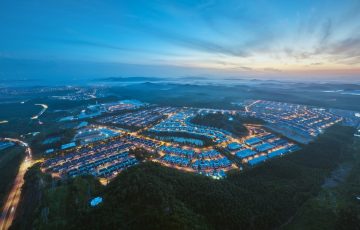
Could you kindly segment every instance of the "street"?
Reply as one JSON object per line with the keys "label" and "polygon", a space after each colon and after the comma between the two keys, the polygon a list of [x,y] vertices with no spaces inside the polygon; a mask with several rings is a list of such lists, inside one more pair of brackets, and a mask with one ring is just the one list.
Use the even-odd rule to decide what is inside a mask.
{"label": "street", "polygon": [[3,207],[0,219],[0,230],[7,230],[11,225],[14,219],[16,211],[21,195],[21,189],[24,183],[24,176],[28,168],[33,165],[32,154],[31,149],[28,144],[20,140],[16,139],[8,138],[4,138],[5,141],[9,141],[14,142],[26,148],[25,149],[26,156],[24,160],[21,164],[18,172],[13,184],[13,186],[9,193],[8,197]]}

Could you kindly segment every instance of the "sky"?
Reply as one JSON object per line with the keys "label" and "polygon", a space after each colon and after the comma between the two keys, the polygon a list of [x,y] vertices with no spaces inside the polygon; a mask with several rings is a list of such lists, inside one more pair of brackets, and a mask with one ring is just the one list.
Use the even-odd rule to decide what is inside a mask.
{"label": "sky", "polygon": [[245,77],[267,78],[350,79],[360,79],[360,0],[249,0],[182,0],[64,0],[60,1],[50,0],[1,0],[0,5],[0,78],[7,79],[17,78],[46,77],[54,78],[71,77],[155,76],[166,77],[199,76],[240,78]]}

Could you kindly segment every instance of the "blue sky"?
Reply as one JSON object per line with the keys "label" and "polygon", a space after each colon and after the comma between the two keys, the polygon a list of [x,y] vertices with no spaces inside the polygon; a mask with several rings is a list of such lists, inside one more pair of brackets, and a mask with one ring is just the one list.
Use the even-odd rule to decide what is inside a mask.
{"label": "blue sky", "polygon": [[280,0],[266,1],[204,0],[200,1],[190,0],[183,1],[157,0],[152,1],[132,0],[128,1],[82,0],[11,1],[3,0],[0,5],[0,77],[88,76],[106,77],[111,76],[162,76],[175,77],[179,76],[246,77],[307,77],[336,78],[347,77],[360,78],[360,0],[344,0],[290,1]]}

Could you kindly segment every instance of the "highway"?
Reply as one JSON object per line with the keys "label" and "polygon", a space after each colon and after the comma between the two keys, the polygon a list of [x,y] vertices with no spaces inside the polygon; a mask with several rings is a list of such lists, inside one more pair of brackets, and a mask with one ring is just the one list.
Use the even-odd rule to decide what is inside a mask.
{"label": "highway", "polygon": [[47,110],[48,106],[45,104],[34,104],[40,106],[43,108],[37,115],[36,115],[31,118],[31,119],[35,120],[33,119],[37,119]]}
{"label": "highway", "polygon": [[7,199],[3,207],[0,219],[0,230],[7,230],[11,225],[14,219],[16,210],[20,199],[21,193],[21,189],[24,183],[24,176],[28,168],[33,165],[32,155],[32,151],[28,144],[18,139],[9,138],[5,138],[2,140],[10,141],[25,147],[26,156],[24,160],[21,164],[17,175],[14,181],[13,186],[10,191],[8,195]]}
{"label": "highway", "polygon": [[246,112],[250,112],[250,107],[254,105],[259,102],[260,102],[260,100],[256,100],[258,101],[255,101],[252,103],[246,106],[245,105],[245,110]]}

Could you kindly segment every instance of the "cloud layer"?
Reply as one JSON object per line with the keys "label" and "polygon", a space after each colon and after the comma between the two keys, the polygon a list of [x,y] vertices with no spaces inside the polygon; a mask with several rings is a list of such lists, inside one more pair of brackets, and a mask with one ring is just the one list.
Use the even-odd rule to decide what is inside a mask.
{"label": "cloud layer", "polygon": [[[283,0],[271,1],[258,0],[240,1],[201,0],[169,1],[164,0],[148,1],[143,0],[111,1],[75,1],[65,0],[57,3],[50,1],[26,1],[18,4],[5,0],[0,10],[0,57],[41,60],[61,60],[97,63],[118,63],[143,66],[176,66],[173,75],[183,74],[188,69],[207,69],[209,73],[215,72],[220,75],[302,75],[325,75],[333,73],[360,76],[360,2],[356,0],[333,1],[329,0],[309,1],[287,1]],[[147,70],[139,67],[138,75],[148,74]]]}

